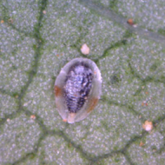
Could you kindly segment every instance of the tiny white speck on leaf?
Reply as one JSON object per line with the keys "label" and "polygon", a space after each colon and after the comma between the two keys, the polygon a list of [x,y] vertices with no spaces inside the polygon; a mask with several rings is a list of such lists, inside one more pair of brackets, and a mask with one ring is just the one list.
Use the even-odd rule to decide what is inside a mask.
{"label": "tiny white speck on leaf", "polygon": [[152,122],[146,120],[142,127],[143,127],[143,129],[147,131],[148,132],[149,132],[153,129],[153,125]]}
{"label": "tiny white speck on leaf", "polygon": [[90,50],[87,44],[83,44],[81,48],[81,50],[82,54],[87,55],[89,54]]}

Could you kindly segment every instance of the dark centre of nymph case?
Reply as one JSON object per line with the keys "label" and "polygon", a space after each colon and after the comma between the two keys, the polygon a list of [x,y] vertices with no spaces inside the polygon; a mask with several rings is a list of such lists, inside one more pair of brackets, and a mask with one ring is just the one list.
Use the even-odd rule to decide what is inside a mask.
{"label": "dark centre of nymph case", "polygon": [[64,91],[64,95],[67,107],[69,111],[69,112],[74,113],[78,112],[82,107],[87,99],[88,96],[92,86],[93,77],[93,73],[91,68],[86,64],[82,62],[80,62],[73,65],[68,72],[65,82]]}

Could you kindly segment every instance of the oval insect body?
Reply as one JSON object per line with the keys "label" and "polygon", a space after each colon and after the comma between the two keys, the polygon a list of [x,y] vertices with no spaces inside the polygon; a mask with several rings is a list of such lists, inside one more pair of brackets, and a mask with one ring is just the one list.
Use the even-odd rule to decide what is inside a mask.
{"label": "oval insect body", "polygon": [[92,74],[92,70],[82,62],[78,63],[77,63],[71,67],[66,78],[66,83],[64,87],[64,95],[66,102],[67,107],[70,113],[71,112],[75,113],[77,112],[81,109],[85,102],[87,98],[91,88],[92,84],[93,75]]}
{"label": "oval insect body", "polygon": [[72,123],[80,121],[87,117],[89,113],[93,110],[97,103],[100,97],[101,93],[101,86],[102,80],[100,71],[95,63],[91,60],[84,58],[75,58],[68,63],[61,69],[60,73],[57,77],[55,84],[54,91],[55,89],[55,100],[58,111],[64,121],[67,121],[68,123]]}

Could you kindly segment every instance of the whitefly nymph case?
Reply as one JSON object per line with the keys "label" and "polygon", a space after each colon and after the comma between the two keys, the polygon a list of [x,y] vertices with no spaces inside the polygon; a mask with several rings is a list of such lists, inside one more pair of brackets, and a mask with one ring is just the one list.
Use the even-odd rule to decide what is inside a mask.
{"label": "whitefly nymph case", "polygon": [[82,120],[87,117],[94,108],[100,98],[101,92],[101,86],[102,80],[100,71],[96,64],[91,60],[86,58],[75,58],[66,64],[61,70],[59,74],[56,79],[55,84],[54,91],[55,89],[55,100],[57,108],[59,113],[63,119],[63,121],[70,123],[78,122]]}

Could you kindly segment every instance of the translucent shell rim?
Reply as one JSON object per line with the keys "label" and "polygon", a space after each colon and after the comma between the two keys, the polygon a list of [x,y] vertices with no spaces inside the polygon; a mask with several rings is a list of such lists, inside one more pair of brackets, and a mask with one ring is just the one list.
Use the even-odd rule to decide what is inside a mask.
{"label": "translucent shell rim", "polygon": [[[97,104],[99,99],[100,99],[101,93],[101,86],[102,80],[101,73],[99,69],[96,64],[92,60],[85,58],[77,58],[73,59],[64,66],[61,70],[59,74],[56,79],[54,87],[55,95],[55,101],[57,109],[64,122],[73,123],[78,122],[86,118],[94,109]],[[86,101],[81,109],[76,113],[70,113],[65,103],[64,92],[65,80],[68,72],[71,66],[79,62],[83,62],[89,66],[93,72],[93,76],[92,87]]]}

